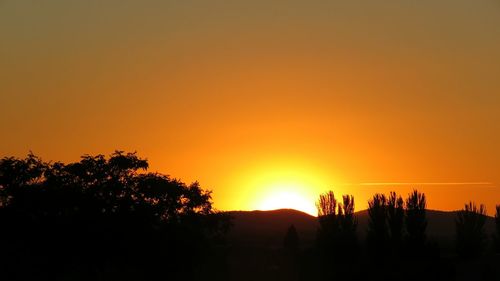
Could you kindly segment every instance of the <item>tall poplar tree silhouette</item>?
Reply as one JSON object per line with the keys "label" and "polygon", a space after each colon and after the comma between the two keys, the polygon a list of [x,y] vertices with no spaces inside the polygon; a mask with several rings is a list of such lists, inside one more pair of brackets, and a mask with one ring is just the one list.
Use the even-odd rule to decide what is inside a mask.
{"label": "tall poplar tree silhouette", "polygon": [[486,207],[482,204],[478,206],[472,202],[468,202],[461,211],[457,212],[456,225],[456,239],[457,251],[460,257],[467,259],[479,257],[484,249],[486,236],[484,228],[486,221]]}
{"label": "tall poplar tree silhouette", "polygon": [[383,194],[375,194],[372,199],[369,200],[368,205],[369,206],[368,211],[369,218],[367,238],[367,244],[371,253],[374,258],[380,258],[385,256],[389,237],[388,235],[387,216],[387,197]]}
{"label": "tall poplar tree silhouette", "polygon": [[426,232],[427,228],[426,207],[427,203],[425,194],[421,193],[415,190],[407,196],[409,197],[406,199],[405,212],[406,217],[405,223],[406,227],[407,239],[406,240],[408,248],[408,255],[413,256],[418,256],[422,255],[426,245]]}
{"label": "tall poplar tree silhouette", "polygon": [[351,195],[344,195],[342,203],[338,203],[332,190],[328,192],[320,195],[318,202],[316,203],[318,210],[318,216],[319,226],[317,239],[318,245],[323,255],[323,258],[329,260],[345,261],[356,257],[358,252],[356,231],[357,227],[357,220],[354,213],[355,207],[354,197]]}
{"label": "tall poplar tree silhouette", "polygon": [[405,213],[404,206],[404,202],[402,197],[397,195],[395,192],[391,192],[387,200],[387,220],[389,229],[390,243],[391,248],[394,254],[398,254],[401,249],[403,236],[404,221]]}

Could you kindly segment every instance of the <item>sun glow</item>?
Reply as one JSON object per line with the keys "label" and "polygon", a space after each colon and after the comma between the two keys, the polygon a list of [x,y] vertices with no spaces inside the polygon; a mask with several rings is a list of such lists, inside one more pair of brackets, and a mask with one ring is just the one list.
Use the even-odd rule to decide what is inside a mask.
{"label": "sun glow", "polygon": [[278,191],[273,191],[262,200],[257,209],[264,210],[270,210],[290,208],[298,210],[309,214],[315,216],[317,215],[317,213],[313,198],[307,198],[310,196],[306,196],[295,191],[280,190]]}
{"label": "sun glow", "polygon": [[312,159],[293,155],[293,151],[284,155],[278,154],[265,156],[248,155],[244,164],[235,166],[236,173],[229,175],[226,185],[234,187],[224,194],[218,193],[214,195],[226,198],[231,198],[228,205],[216,208],[231,210],[260,210],[293,209],[317,216],[315,203],[320,194],[332,189],[341,194],[345,191],[340,189],[338,183],[343,181],[334,171],[325,170],[323,160],[318,157]]}
{"label": "sun glow", "polygon": [[331,184],[335,181],[329,173],[324,172],[315,165],[305,160],[290,159],[287,161],[266,161],[266,164],[247,169],[244,176],[239,177],[239,182],[247,183],[241,188],[243,196],[240,202],[247,202],[247,209],[258,210],[293,209],[298,210],[316,216],[317,214],[315,203],[319,194],[331,188]]}

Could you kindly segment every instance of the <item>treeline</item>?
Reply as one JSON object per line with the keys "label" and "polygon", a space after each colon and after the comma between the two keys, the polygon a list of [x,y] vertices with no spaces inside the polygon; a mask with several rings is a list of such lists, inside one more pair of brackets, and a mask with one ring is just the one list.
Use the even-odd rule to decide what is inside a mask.
{"label": "treeline", "polygon": [[299,268],[299,280],[475,280],[498,280],[500,273],[497,266],[500,259],[500,205],[496,206],[494,220],[496,230],[494,234],[486,233],[486,223],[489,219],[484,205],[477,205],[471,202],[467,203],[462,210],[455,212],[455,237],[443,239],[438,237],[428,237],[427,232],[428,222],[427,199],[424,193],[414,190],[405,198],[393,191],[388,194],[375,194],[369,199],[366,214],[366,229],[358,230],[358,215],[354,212],[355,202],[353,195],[344,195],[338,200],[332,190],[320,195],[316,203],[318,211],[318,226],[315,247],[301,248],[297,229],[292,225],[287,231],[284,238],[283,249],[290,268]]}
{"label": "treeline", "polygon": [[207,265],[206,260],[214,260],[229,222],[227,216],[212,209],[211,192],[202,189],[197,182],[188,185],[167,175],[147,172],[148,162],[135,154],[117,151],[108,157],[84,155],[79,162],[65,164],[60,162],[48,163],[30,153],[25,159],[7,157],[0,160],[0,271],[3,280],[189,280],[198,279],[204,268],[216,268],[216,263]]}
{"label": "treeline", "polygon": [[[376,193],[368,202],[368,227],[366,239],[367,252],[373,257],[377,259],[393,256],[420,257],[430,254],[435,246],[427,238],[427,200],[425,194],[415,190],[405,198],[392,191],[388,195]],[[320,248],[330,253],[334,250],[340,252],[348,251],[349,256],[359,251],[359,243],[357,235],[357,220],[354,210],[354,197],[350,195],[344,195],[341,202],[336,199],[333,190],[320,195],[317,203],[319,228],[317,241]],[[465,259],[476,258],[489,248],[500,254],[500,205],[496,205],[496,213],[494,218],[497,232],[489,238],[484,228],[488,217],[484,204],[477,205],[469,201],[462,210],[456,212],[455,227],[456,237],[455,242],[457,255]]]}

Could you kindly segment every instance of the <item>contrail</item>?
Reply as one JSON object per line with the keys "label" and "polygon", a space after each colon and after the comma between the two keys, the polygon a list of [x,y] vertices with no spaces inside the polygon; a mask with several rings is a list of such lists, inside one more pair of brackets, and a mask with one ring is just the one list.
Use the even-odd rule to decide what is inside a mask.
{"label": "contrail", "polygon": [[470,185],[484,185],[493,186],[494,184],[490,182],[369,182],[367,183],[359,183],[359,185],[364,186],[376,186],[397,185],[431,185],[435,186],[440,185],[444,186],[449,185],[449,186]]}

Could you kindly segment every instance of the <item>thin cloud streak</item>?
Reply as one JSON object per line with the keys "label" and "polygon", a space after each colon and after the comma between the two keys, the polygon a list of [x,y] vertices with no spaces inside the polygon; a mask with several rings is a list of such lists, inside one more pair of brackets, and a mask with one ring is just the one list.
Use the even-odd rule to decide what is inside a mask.
{"label": "thin cloud streak", "polygon": [[493,183],[489,182],[369,182],[365,183],[351,184],[346,184],[349,185],[372,186],[382,186],[397,185],[401,186],[408,185],[417,185],[424,186],[422,185],[431,186],[487,186],[492,187],[496,186]]}

